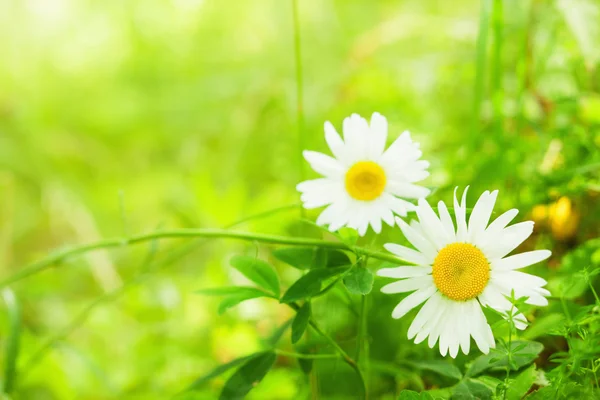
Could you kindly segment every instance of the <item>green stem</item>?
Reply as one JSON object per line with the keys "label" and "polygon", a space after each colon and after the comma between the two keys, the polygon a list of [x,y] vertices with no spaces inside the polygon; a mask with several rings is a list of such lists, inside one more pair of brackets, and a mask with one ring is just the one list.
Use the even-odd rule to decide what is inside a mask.
{"label": "green stem", "polygon": [[288,357],[303,359],[335,359],[340,358],[340,354],[307,354],[301,353],[289,352],[282,350],[276,349],[275,352],[276,354]]}
{"label": "green stem", "polygon": [[356,362],[359,362],[361,350],[362,350],[365,333],[366,317],[366,295],[361,295],[361,304],[359,318],[359,327],[357,341],[356,354],[355,358]]}
{"label": "green stem", "polygon": [[[510,370],[512,365],[512,335],[514,327],[514,304],[513,302],[510,312],[508,321],[509,325],[508,347],[507,350],[507,364],[506,375],[504,385],[503,399],[506,400],[507,393],[510,374]],[[511,302],[514,301],[514,290],[511,294]]]}
{"label": "green stem", "polygon": [[502,137],[503,121],[503,102],[502,79],[502,57],[503,35],[503,0],[494,0],[492,14],[493,23],[494,41],[492,60],[492,103],[494,115],[494,121],[497,139]]}
{"label": "green stem", "polygon": [[[366,384],[363,374],[355,360],[350,357],[346,352],[333,338],[323,331],[315,321],[311,318],[309,322],[310,327],[331,344],[344,361],[353,369],[354,369],[361,383],[364,395],[363,399],[367,400],[368,396]],[[300,306],[295,303],[288,303],[288,306],[297,311],[299,310]]]}
{"label": "green stem", "polygon": [[[158,262],[153,262],[153,258],[156,252],[156,242],[152,240],[150,251],[148,255],[142,264],[139,274],[125,282],[122,286],[97,298],[83,309],[71,322],[44,342],[40,347],[27,361],[21,371],[29,372],[37,362],[39,362],[56,343],[66,338],[75,330],[86,321],[89,316],[95,309],[101,305],[115,300],[132,287],[146,280],[155,272],[172,264],[189,253],[200,245],[208,243],[205,241],[197,240],[172,251],[162,260]],[[249,216],[227,225],[226,228],[232,228],[253,220],[262,219],[283,211],[294,209],[298,206],[294,204],[275,208]]]}
{"label": "green stem", "polygon": [[[358,364],[360,358],[360,354],[364,349],[364,339],[366,334],[367,304],[366,299],[366,295],[361,295],[361,304],[359,318],[359,326],[358,333],[355,359]],[[361,264],[360,268],[367,268],[368,258],[369,257],[365,257]]]}
{"label": "green stem", "polygon": [[[300,181],[305,181],[304,161],[302,155],[303,150],[305,150],[304,135],[303,136],[304,128],[303,92],[303,77],[301,51],[300,18],[299,20],[298,1],[296,0],[292,0],[294,37],[294,52],[296,79],[296,102],[298,146],[297,154],[298,160],[298,168]],[[300,205],[301,216],[305,217],[305,209]]]}
{"label": "green stem", "polygon": [[356,361],[351,358],[339,345],[336,341],[327,334],[318,326],[314,320],[310,320],[309,323],[312,328],[320,335],[326,339],[334,348],[340,355],[345,362],[353,369],[354,369],[361,383],[364,395],[364,399],[366,400],[368,397],[366,382],[362,373]]}
{"label": "green stem", "polygon": [[589,286],[595,298],[597,305],[600,306],[600,299],[594,287],[593,286],[591,277],[587,276],[586,279]]}
{"label": "green stem", "polygon": [[137,244],[158,239],[199,238],[222,238],[261,242],[264,243],[297,246],[319,247],[343,250],[349,250],[359,255],[372,257],[380,260],[401,263],[399,259],[389,254],[353,246],[348,246],[343,243],[310,238],[299,238],[244,232],[231,231],[224,229],[180,229],[160,231],[124,238],[106,239],[98,242],[80,246],[58,252],[23,268],[18,272],[0,283],[1,288],[47,269],[69,257],[100,249],[120,247]]}
{"label": "green stem", "polygon": [[481,5],[479,28],[476,47],[476,72],[474,92],[473,115],[471,131],[472,136],[476,137],[479,132],[479,127],[481,115],[481,108],[483,100],[484,85],[485,79],[486,62],[488,35],[489,27],[490,9],[489,4],[490,0],[482,0]]}

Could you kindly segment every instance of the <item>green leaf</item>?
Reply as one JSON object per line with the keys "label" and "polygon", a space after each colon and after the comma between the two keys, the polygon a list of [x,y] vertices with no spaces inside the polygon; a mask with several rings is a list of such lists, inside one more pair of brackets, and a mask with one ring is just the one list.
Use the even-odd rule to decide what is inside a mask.
{"label": "green leaf", "polygon": [[342,251],[333,249],[328,249],[316,247],[293,247],[291,248],[284,248],[275,250],[273,254],[277,259],[291,266],[302,270],[323,268],[326,267],[334,267],[351,264],[350,259],[347,254]]}
{"label": "green leaf", "polygon": [[456,386],[454,388],[451,399],[454,400],[484,400],[492,399],[493,393],[488,387],[481,383],[473,380],[468,379],[461,382]]}
{"label": "green leaf", "polygon": [[524,400],[556,400],[558,396],[557,395],[557,388],[553,386],[547,386],[539,389],[526,396]]}
{"label": "green leaf", "polygon": [[257,288],[251,287],[243,287],[231,287],[209,288],[199,290],[195,293],[212,296],[226,296],[219,305],[218,313],[222,314],[230,308],[235,306],[244,301],[256,298],[264,297],[277,298],[272,294]]}
{"label": "green leaf", "polygon": [[265,262],[255,258],[244,256],[234,256],[231,261],[231,265],[252,281],[261,287],[271,292],[279,298],[280,292],[279,280],[275,271],[272,266]]}
{"label": "green leaf", "polygon": [[444,376],[458,380],[462,379],[462,374],[460,370],[456,366],[445,361],[439,360],[430,360],[428,361],[422,361],[410,362],[411,365],[419,369],[429,370],[438,374]]}
{"label": "green leaf", "polygon": [[13,391],[17,375],[17,363],[20,347],[20,340],[22,324],[22,316],[19,303],[14,293],[11,289],[7,288],[2,291],[2,296],[6,304],[9,318],[9,329],[6,338],[6,343],[4,359],[3,384],[0,393],[3,392],[9,394]]}
{"label": "green leaf", "polygon": [[373,285],[374,277],[371,271],[365,268],[356,266],[355,265],[343,279],[344,284],[349,291],[354,294],[366,295],[371,292]]}
{"label": "green leaf", "polygon": [[344,252],[340,250],[327,250],[327,259],[326,266],[330,268],[332,267],[336,267],[348,265],[352,263],[348,255]]}
{"label": "green leaf", "polygon": [[553,313],[541,318],[536,319],[535,323],[530,326],[523,332],[522,337],[528,340],[532,340],[557,330],[564,326],[566,321],[565,315],[561,313]]}
{"label": "green leaf", "polygon": [[265,293],[259,290],[255,293],[249,293],[229,296],[223,299],[219,305],[218,312],[220,315],[224,313],[229,309],[245,301],[257,298],[264,297],[274,298],[273,296]]}
{"label": "green leaf", "polygon": [[429,393],[425,392],[421,392],[421,393],[410,390],[403,390],[400,394],[398,398],[398,400],[433,400],[433,398]]}
{"label": "green leaf", "polygon": [[214,369],[206,375],[199,378],[186,388],[184,392],[191,391],[199,389],[206,383],[214,378],[219,376],[231,369],[261,354],[262,353],[256,353],[246,356],[235,359],[228,363],[221,365]]}
{"label": "green leaf", "polygon": [[515,379],[510,381],[508,386],[507,397],[509,400],[514,399],[521,399],[529,390],[533,385],[537,378],[537,374],[535,365],[531,365],[530,367],[526,369],[518,375]]}
{"label": "green leaf", "polygon": [[[534,341],[513,341],[511,345],[511,350],[513,354],[512,358],[513,364],[517,369],[529,364],[534,361],[544,348],[542,344]],[[508,359],[507,355],[498,351],[493,351],[488,354],[477,357],[470,365],[465,376],[471,377],[475,376],[488,369],[492,369],[496,370],[501,369],[506,369],[508,363]]]}
{"label": "green leaf", "polygon": [[315,262],[315,258],[316,253],[315,248],[311,247],[306,248],[300,247],[294,247],[292,248],[284,248],[278,249],[273,252],[274,257],[283,262],[289,265],[298,269],[304,270],[312,268]]}
{"label": "green leaf", "polygon": [[273,351],[266,351],[268,352],[259,353],[247,361],[227,380],[219,398],[221,400],[232,400],[243,399],[248,392],[261,381],[271,368],[277,358]]}
{"label": "green leaf", "polygon": [[348,265],[343,267],[329,268],[322,268],[310,270],[307,274],[298,279],[287,291],[280,300],[281,303],[290,303],[299,300],[317,295],[321,290],[322,283],[328,279],[335,277],[344,273],[349,269]]}
{"label": "green leaf", "polygon": [[273,331],[269,338],[264,341],[265,345],[269,346],[270,347],[275,347],[285,332],[293,322],[293,318],[290,318],[283,324]]}
{"label": "green leaf", "polygon": [[304,373],[304,374],[309,375],[312,370],[313,366],[313,360],[311,359],[298,358],[297,360],[300,367]]}
{"label": "green leaf", "polygon": [[305,331],[308,325],[311,314],[311,305],[309,301],[306,301],[302,307],[298,310],[297,314],[292,323],[292,330],[291,339],[292,343],[296,343],[301,338]]}

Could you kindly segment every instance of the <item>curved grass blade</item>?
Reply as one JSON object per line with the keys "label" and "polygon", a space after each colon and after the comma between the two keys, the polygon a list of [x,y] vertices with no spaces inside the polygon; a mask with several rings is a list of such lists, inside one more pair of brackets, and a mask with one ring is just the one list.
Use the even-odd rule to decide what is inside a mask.
{"label": "curved grass blade", "polygon": [[6,304],[9,318],[9,330],[5,350],[5,363],[3,371],[3,379],[4,383],[2,392],[9,394],[14,390],[17,376],[17,364],[19,352],[22,323],[21,312],[19,303],[14,293],[11,289],[7,288],[2,291],[2,296]]}

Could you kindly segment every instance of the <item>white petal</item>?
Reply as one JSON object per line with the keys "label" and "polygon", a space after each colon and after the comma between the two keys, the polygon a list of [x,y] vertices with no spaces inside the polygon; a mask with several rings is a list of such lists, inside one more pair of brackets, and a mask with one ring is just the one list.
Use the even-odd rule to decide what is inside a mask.
{"label": "white petal", "polygon": [[500,235],[493,241],[481,246],[481,249],[488,259],[502,258],[511,252],[516,248],[532,234],[534,223],[531,221],[527,221],[516,224],[504,229]]}
{"label": "white petal", "polygon": [[387,205],[384,201],[382,201],[382,205],[381,216],[382,220],[388,225],[390,226],[394,226],[395,220],[394,215],[392,211]]}
{"label": "white petal", "polygon": [[411,203],[410,203],[405,200],[395,197],[389,193],[384,192],[381,197],[382,201],[384,201],[387,207],[395,213],[403,217],[405,217],[409,211],[413,211],[416,207]]}
{"label": "white petal", "polygon": [[302,182],[295,187],[301,192],[301,199],[305,208],[310,209],[321,207],[338,201],[344,196],[344,192],[343,185],[339,182],[326,178],[321,178]]}
{"label": "white petal", "polygon": [[456,241],[454,226],[453,222],[446,205],[443,201],[438,201],[438,212],[440,216],[440,220],[448,237],[449,237],[451,242]]}
{"label": "white petal", "polygon": [[411,183],[396,181],[388,181],[386,187],[386,191],[402,198],[417,199],[422,197],[426,197],[430,192],[430,190],[424,187],[416,185]]}
{"label": "white petal", "polygon": [[503,270],[514,270],[526,267],[535,264],[544,260],[550,257],[552,251],[546,250],[536,250],[518,254],[501,259],[492,261],[491,265],[492,269]]}
{"label": "white petal", "polygon": [[428,262],[432,262],[435,257],[437,253],[436,249],[433,246],[427,239],[414,229],[407,224],[401,219],[397,217],[396,222],[401,229],[403,233],[407,240],[425,256]]}
{"label": "white petal", "polygon": [[[431,321],[431,328],[429,324],[424,327],[430,330],[428,341],[428,347],[433,348],[440,337],[446,326],[446,320],[449,316],[449,312],[451,305],[451,301],[441,296],[441,302],[440,307],[441,313],[436,319]],[[441,351],[441,345],[440,347],[440,353]]]}
{"label": "white petal", "polygon": [[423,197],[418,201],[418,206],[416,211],[421,225],[423,227],[423,231],[431,243],[435,244],[435,250],[440,250],[450,242],[451,238],[446,232],[443,225],[427,201]]}
{"label": "white petal", "polygon": [[458,203],[457,194],[457,188],[455,188],[454,195],[454,207],[456,222],[457,229],[456,236],[456,240],[460,242],[464,242],[467,238],[466,212],[466,198],[467,192],[469,187],[467,186],[463,192],[461,204]]}
{"label": "white petal", "polygon": [[411,310],[430,298],[433,293],[438,289],[433,285],[426,289],[421,289],[409,295],[400,302],[394,309],[392,313],[392,318],[397,319],[402,317]]}
{"label": "white petal", "polygon": [[349,157],[356,161],[364,160],[366,158],[367,154],[365,143],[368,136],[369,127],[367,121],[357,114],[352,114],[351,116],[344,119],[343,124],[343,129],[344,141],[348,150],[350,151]]}
{"label": "white petal", "polygon": [[506,226],[511,222],[518,213],[518,209],[512,209],[507,211],[501,215],[489,225],[485,231],[478,237],[474,238],[473,244],[479,247],[483,247],[492,242],[494,242],[501,233]]}
{"label": "white petal", "polygon": [[495,347],[493,336],[491,332],[491,328],[487,322],[479,303],[472,301],[468,302],[469,308],[468,312],[470,319],[472,325],[471,334],[481,352],[485,354],[489,354],[489,349]]}
{"label": "white petal", "polygon": [[432,267],[406,266],[399,266],[392,268],[382,268],[377,271],[377,275],[383,277],[395,278],[400,279],[419,276],[423,276],[431,273]]}
{"label": "white petal", "polygon": [[513,320],[515,324],[515,327],[522,330],[527,326],[527,321],[525,317],[522,313],[519,313],[517,309],[513,309],[513,304],[497,290],[494,285],[488,285],[478,297],[482,305],[490,307],[504,315],[504,318],[508,318],[508,314],[512,309],[514,314]]}
{"label": "white petal", "polygon": [[439,305],[441,301],[441,296],[437,291],[429,298],[425,304],[417,314],[415,318],[411,324],[408,331],[407,336],[409,340],[416,336],[423,328],[427,322],[431,320],[435,315],[439,309]]}
{"label": "white petal", "polygon": [[391,243],[387,243],[389,244],[384,244],[384,248],[397,256],[401,259],[416,265],[428,265],[426,258],[420,253],[415,250],[397,244]]}
{"label": "white petal", "polygon": [[471,322],[469,318],[468,311],[468,305],[465,303],[461,305],[460,316],[459,324],[457,325],[459,329],[459,343],[463,353],[468,354],[470,350],[471,328]]}
{"label": "white petal", "polygon": [[335,159],[331,157],[321,153],[312,151],[304,151],[303,154],[304,158],[308,161],[313,169],[317,172],[328,177],[333,178],[339,178],[343,176],[346,172],[341,163]]}
{"label": "white petal", "polygon": [[471,214],[469,221],[468,233],[470,242],[472,242],[483,233],[488,224],[490,218],[495,204],[498,193],[497,189],[491,193],[487,191],[482,194],[475,205]]}
{"label": "white petal", "polygon": [[346,152],[344,143],[332,124],[328,121],[324,123],[325,139],[328,145],[328,146],[335,158],[343,162],[348,160]]}
{"label": "white petal", "polygon": [[426,275],[426,276],[410,278],[391,283],[382,287],[380,292],[389,294],[398,293],[408,292],[420,289],[426,289],[433,286],[433,279],[430,275]]}
{"label": "white petal", "polygon": [[381,156],[383,154],[387,138],[388,130],[388,124],[386,118],[376,112],[371,116],[370,127],[369,154],[369,159],[374,160]]}

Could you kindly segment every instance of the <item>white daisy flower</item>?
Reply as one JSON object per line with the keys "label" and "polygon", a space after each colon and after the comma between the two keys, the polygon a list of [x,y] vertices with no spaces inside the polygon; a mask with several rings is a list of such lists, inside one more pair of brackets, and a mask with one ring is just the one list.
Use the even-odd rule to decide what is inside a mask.
{"label": "white daisy flower", "polygon": [[[465,354],[469,353],[471,336],[482,352],[487,354],[495,345],[493,334],[482,310],[482,306],[487,306],[499,312],[507,318],[513,305],[505,296],[510,296],[513,290],[516,298],[528,297],[526,304],[545,306],[550,292],[542,287],[548,282],[541,278],[517,270],[547,259],[552,253],[548,250],[537,250],[506,256],[530,236],[533,230],[533,222],[529,221],[507,226],[519,211],[515,209],[505,212],[488,225],[498,192],[483,192],[473,209],[467,225],[466,216],[466,188],[460,204],[454,194],[456,228],[444,202],[438,202],[439,218],[425,199],[420,199],[416,210],[419,221],[412,221],[409,226],[399,218],[397,222],[406,238],[417,250],[394,244],[386,244],[384,248],[406,261],[417,265],[382,269],[377,272],[379,276],[402,279],[381,288],[383,293],[413,292],[402,300],[393,310],[392,318],[400,318],[412,309],[425,302],[408,329],[408,339],[415,338],[415,343],[419,343],[428,338],[428,344],[431,349],[439,339],[439,351],[444,357],[448,352],[454,359],[460,347]],[[523,330],[528,322],[523,315],[514,309],[513,314],[516,327]]]}
{"label": "white daisy flower", "polygon": [[354,114],[343,121],[343,141],[330,122],[326,122],[324,128],[326,141],[335,158],[313,151],[304,151],[303,155],[313,169],[325,177],[303,182],[297,185],[305,208],[310,209],[328,206],[317,219],[318,225],[328,225],[331,232],[346,226],[356,229],[362,237],[370,225],[377,234],[381,231],[382,220],[390,226],[394,226],[394,213],[403,216],[415,209],[414,205],[403,199],[417,199],[429,195],[429,189],[413,184],[429,176],[427,161],[419,160],[422,154],[417,143],[413,142],[408,131],[404,132],[385,150],[388,126],[386,118],[378,113],[373,113],[370,124],[358,114]]}

